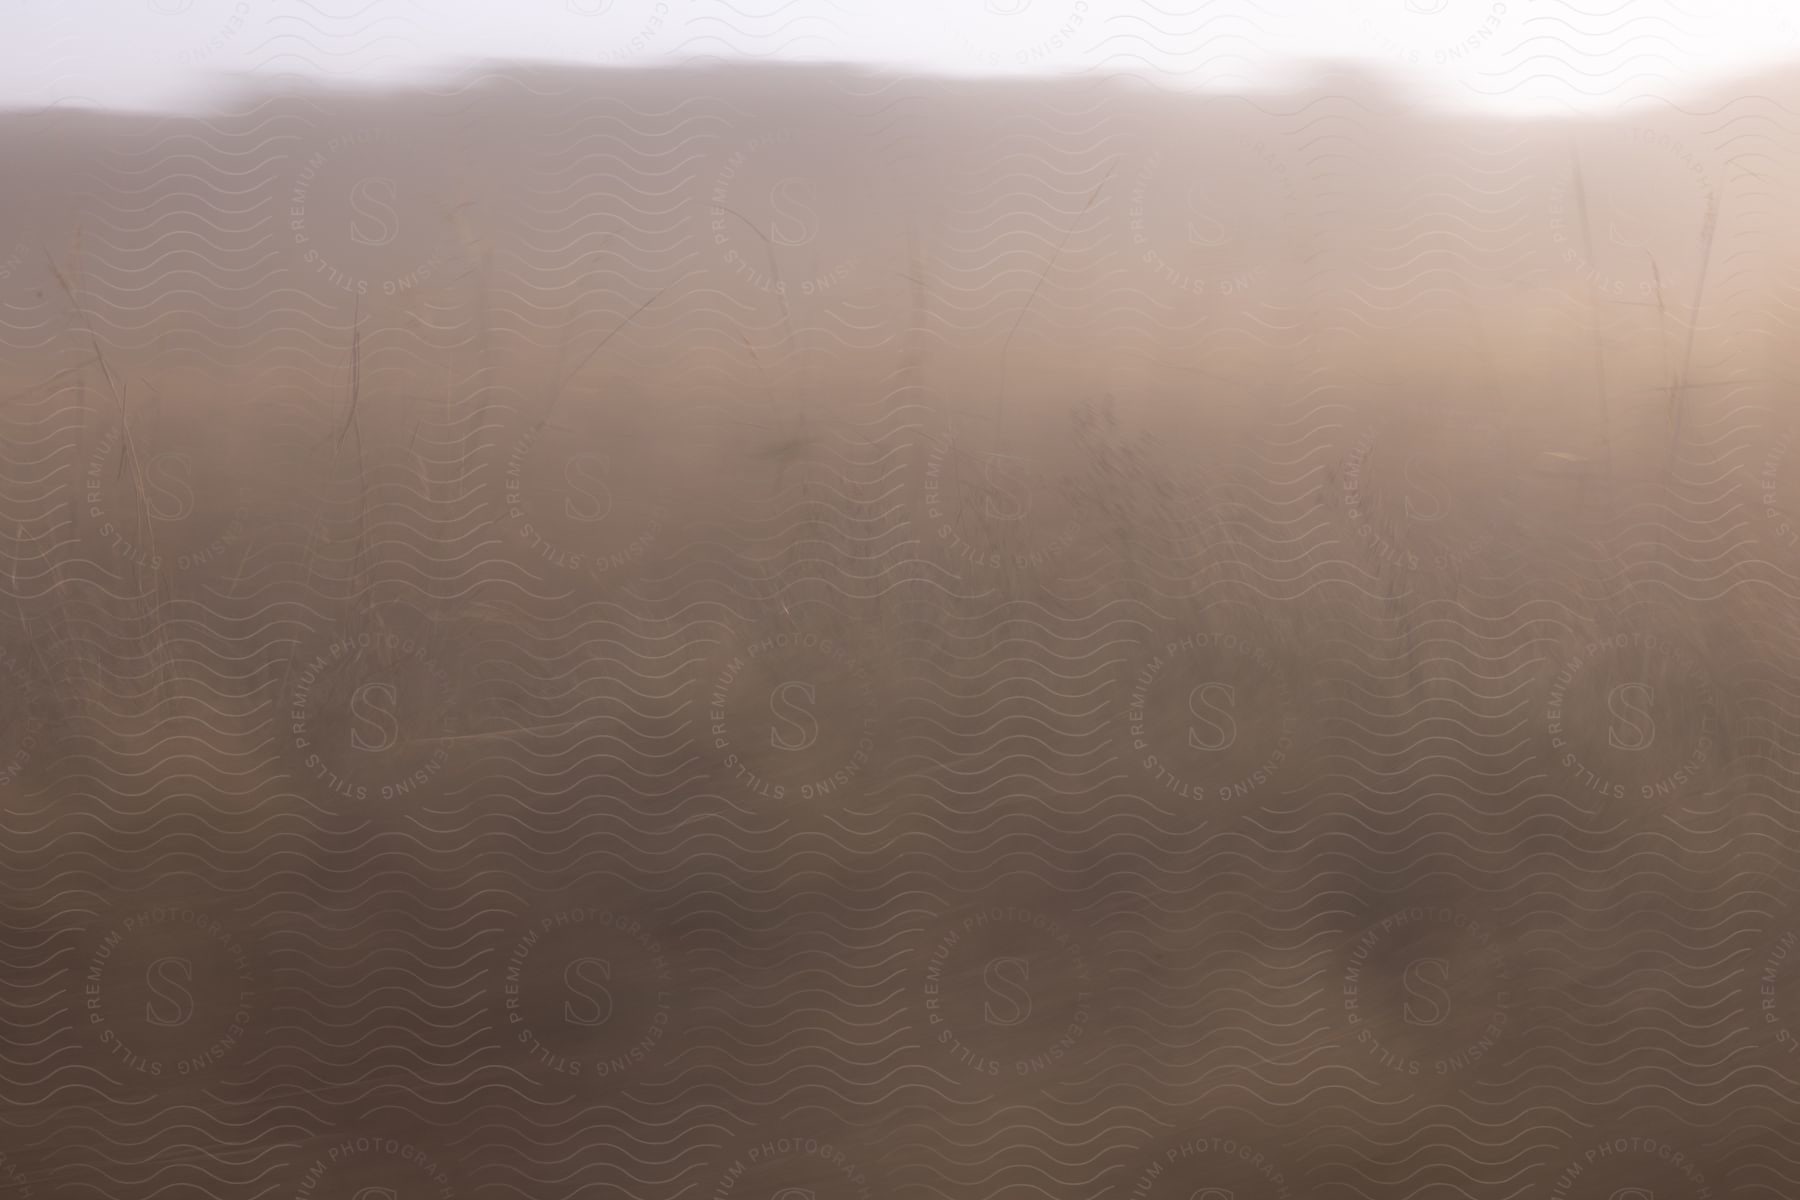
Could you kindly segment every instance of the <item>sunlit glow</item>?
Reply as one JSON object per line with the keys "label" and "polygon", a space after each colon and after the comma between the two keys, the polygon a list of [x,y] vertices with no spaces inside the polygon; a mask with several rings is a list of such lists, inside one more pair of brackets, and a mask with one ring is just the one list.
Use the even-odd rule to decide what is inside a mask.
{"label": "sunlit glow", "polygon": [[0,99],[9,104],[155,105],[193,98],[228,74],[307,76],[377,81],[441,72],[473,59],[514,58],[617,65],[715,58],[766,61],[841,61],[962,75],[1078,73],[1139,77],[1164,87],[1266,87],[1309,58],[1357,58],[1444,102],[1510,111],[1604,110],[1637,96],[1667,96],[1721,76],[1764,68],[1794,56],[1800,19],[1785,0],[1715,0],[1685,7],[1667,0],[1247,0],[917,0],[849,5],[820,0],[454,0],[321,4],[289,0],[12,0],[0,44]]}

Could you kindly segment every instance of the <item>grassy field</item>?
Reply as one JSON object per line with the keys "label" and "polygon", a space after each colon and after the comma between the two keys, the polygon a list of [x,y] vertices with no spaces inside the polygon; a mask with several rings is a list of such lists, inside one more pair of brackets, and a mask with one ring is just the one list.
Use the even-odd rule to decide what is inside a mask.
{"label": "grassy field", "polygon": [[1369,75],[1325,72],[1287,94],[1173,97],[1121,83],[899,80],[821,66],[592,73],[500,65],[459,85],[400,92],[241,89],[206,114],[9,113],[0,124],[13,184],[0,203],[0,395],[0,804],[8,915],[0,942],[0,1191],[327,1196],[529,1194],[1233,1197],[1791,1195],[1794,1179],[1800,583],[1783,79],[1583,122],[1507,122],[1424,109]]}

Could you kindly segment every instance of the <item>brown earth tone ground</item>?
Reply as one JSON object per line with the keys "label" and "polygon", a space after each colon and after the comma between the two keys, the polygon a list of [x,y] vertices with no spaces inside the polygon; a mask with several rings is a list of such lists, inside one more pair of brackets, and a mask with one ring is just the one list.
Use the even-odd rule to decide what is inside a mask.
{"label": "brown earth tone ground", "polygon": [[1430,112],[1371,76],[1331,67],[1292,93],[1178,98],[1117,84],[950,82],[801,67],[585,73],[499,64],[434,88],[387,92],[240,89],[207,115],[14,112],[0,126],[10,186],[0,200],[0,565],[7,579],[1,667],[0,1195],[344,1197],[1336,1197],[1778,1198],[1799,1193],[1800,473],[1791,390],[1795,83],[1780,76],[1587,122],[1508,122]]}

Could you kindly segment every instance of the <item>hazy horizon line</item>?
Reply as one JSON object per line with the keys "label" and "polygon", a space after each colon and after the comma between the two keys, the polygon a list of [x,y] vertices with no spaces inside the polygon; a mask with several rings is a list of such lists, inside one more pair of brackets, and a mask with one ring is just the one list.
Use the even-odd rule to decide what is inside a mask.
{"label": "hazy horizon line", "polygon": [[[457,57],[392,78],[341,77],[239,70],[201,72],[195,97],[185,104],[165,99],[140,105],[100,101],[75,94],[47,104],[16,104],[0,100],[0,116],[46,116],[63,113],[157,118],[214,115],[238,111],[241,105],[290,98],[368,99],[397,96],[453,95],[508,81],[518,73],[593,81],[708,75],[789,80],[857,77],[887,84],[926,83],[1034,93],[1076,85],[1173,101],[1306,97],[1310,104],[1336,97],[1365,100],[1379,95],[1401,110],[1434,112],[1459,119],[1511,124],[1592,123],[1619,119],[1645,104],[1692,114],[1684,102],[1715,101],[1720,106],[1760,99],[1800,114],[1800,54],[1788,62],[1727,71],[1671,87],[1665,94],[1646,91],[1591,109],[1565,104],[1539,111],[1496,110],[1475,93],[1446,93],[1395,66],[1357,55],[1323,56],[1292,57],[1279,74],[1257,82],[1238,81],[1175,88],[1129,71],[1106,72],[1084,69],[1027,74],[936,69],[853,59],[749,60],[718,56],[690,57],[679,61],[581,62],[553,58],[482,56]],[[1793,85],[1795,104],[1791,106],[1767,91],[1783,84]]]}

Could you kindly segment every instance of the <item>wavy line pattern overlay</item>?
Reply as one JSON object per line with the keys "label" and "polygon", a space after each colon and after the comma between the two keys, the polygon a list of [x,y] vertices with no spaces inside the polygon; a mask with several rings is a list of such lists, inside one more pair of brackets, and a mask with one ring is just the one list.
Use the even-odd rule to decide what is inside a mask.
{"label": "wavy line pattern overlay", "polygon": [[[9,185],[0,196],[0,905],[0,1196],[310,1200],[1027,1200],[1693,1200],[1800,1196],[1800,419],[1793,404],[1800,77],[1778,71],[1678,98],[1668,78],[1708,33],[1707,12],[1595,5],[1369,3],[1332,17],[1392,61],[1257,89],[1243,83],[1296,14],[1250,5],[946,4],[938,32],[992,72],[976,79],[740,60],[819,55],[882,20],[844,7],[545,0],[532,14],[586,65],[499,63],[401,89],[343,82],[428,36],[433,5],[160,0],[180,65],[252,68],[200,111],[122,111],[82,104],[87,33],[39,9],[45,104],[0,116]],[[1406,90],[1403,66],[1424,61],[1473,97],[1529,90],[1608,105],[1559,118],[1471,114]],[[1742,5],[1773,46],[1794,32],[1782,5]],[[1001,78],[1002,66],[1068,60],[1063,79]]]}

